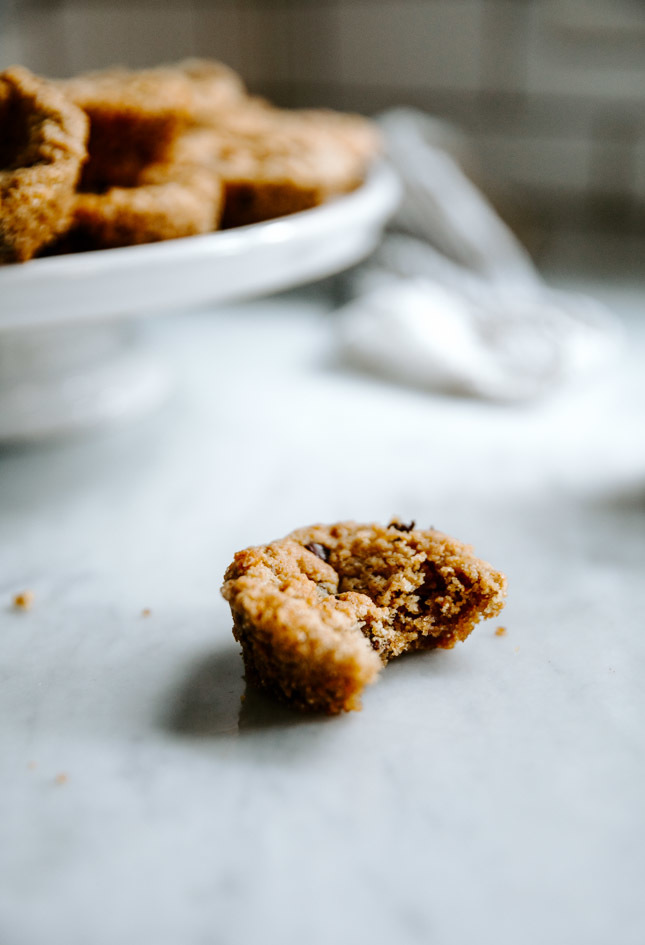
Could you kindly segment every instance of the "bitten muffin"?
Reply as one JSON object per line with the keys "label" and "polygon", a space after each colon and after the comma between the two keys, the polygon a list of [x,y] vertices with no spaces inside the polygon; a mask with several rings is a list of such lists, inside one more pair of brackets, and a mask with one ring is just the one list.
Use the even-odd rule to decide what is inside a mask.
{"label": "bitten muffin", "polygon": [[361,707],[360,695],[365,686],[374,681],[384,664],[405,651],[435,647],[450,648],[467,637],[479,620],[495,616],[503,607],[506,590],[505,576],[474,556],[471,548],[435,530],[423,530],[395,521],[386,526],[349,522],[298,529],[279,541],[238,552],[226,573],[222,593],[231,606],[234,636],[242,645],[247,682],[258,685],[297,709],[335,714]]}
{"label": "bitten muffin", "polygon": [[87,120],[83,112],[71,103],[50,83],[38,78],[22,67],[13,67],[0,73],[0,262],[26,261],[66,229],[70,221],[75,188],[86,154]]}

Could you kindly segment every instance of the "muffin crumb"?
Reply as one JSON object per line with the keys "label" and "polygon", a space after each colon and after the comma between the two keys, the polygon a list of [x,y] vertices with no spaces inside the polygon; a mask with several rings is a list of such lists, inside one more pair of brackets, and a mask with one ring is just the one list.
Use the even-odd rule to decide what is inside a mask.
{"label": "muffin crumb", "polygon": [[35,596],[34,592],[31,590],[25,590],[14,595],[13,602],[14,608],[18,610],[28,610],[32,608],[34,602]]}

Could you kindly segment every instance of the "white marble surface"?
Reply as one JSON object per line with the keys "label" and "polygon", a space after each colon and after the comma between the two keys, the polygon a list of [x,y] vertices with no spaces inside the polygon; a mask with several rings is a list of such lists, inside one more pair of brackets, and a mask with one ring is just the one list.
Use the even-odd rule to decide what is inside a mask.
{"label": "white marble surface", "polygon": [[[190,315],[149,326],[153,343],[178,373],[177,397],[155,418],[99,437],[0,453],[0,940],[3,945],[194,945],[371,943],[641,945],[645,938],[642,886],[645,868],[643,568],[645,564],[645,288],[624,283],[598,289],[625,314],[630,343],[618,373],[590,388],[530,408],[507,408],[410,392],[346,372],[332,362],[330,306],[323,292],[293,295],[222,312]],[[218,582],[234,550],[315,520],[385,519],[395,513],[464,538],[509,576],[510,596],[502,619],[482,626],[457,650],[410,657],[390,666],[364,699],[364,712],[333,719],[302,719],[244,692],[241,663]],[[11,610],[11,596],[26,587],[36,594],[29,613]]]}

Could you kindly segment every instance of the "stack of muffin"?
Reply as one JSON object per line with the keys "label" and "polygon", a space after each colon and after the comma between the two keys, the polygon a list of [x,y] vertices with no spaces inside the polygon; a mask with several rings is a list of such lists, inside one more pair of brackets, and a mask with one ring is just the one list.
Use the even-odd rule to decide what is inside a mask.
{"label": "stack of muffin", "polygon": [[24,261],[36,255],[116,247],[207,233],[217,229],[251,224],[313,207],[359,186],[379,145],[378,133],[365,118],[322,110],[286,111],[247,94],[241,78],[226,66],[212,61],[193,60],[138,72],[117,68],[60,81],[46,81],[17,66],[0,73],[0,262]]}

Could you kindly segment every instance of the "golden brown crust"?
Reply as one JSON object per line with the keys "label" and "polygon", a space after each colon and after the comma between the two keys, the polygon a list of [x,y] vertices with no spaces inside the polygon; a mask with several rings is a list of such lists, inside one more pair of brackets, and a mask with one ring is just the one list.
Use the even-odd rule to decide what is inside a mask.
{"label": "golden brown crust", "polygon": [[174,82],[177,76],[185,83],[184,101],[183,110],[188,116],[190,123],[203,124],[218,120],[223,112],[239,108],[247,98],[245,86],[240,76],[231,68],[218,61],[195,58],[190,58],[172,65],[162,66],[147,71],[151,78],[157,78],[161,84],[169,81]]}
{"label": "golden brown crust", "polygon": [[81,193],[76,196],[72,229],[69,238],[74,246],[86,249],[114,248],[208,233],[217,228],[222,206],[222,188],[218,179],[202,169],[167,165],[152,165],[141,173],[136,187],[112,187],[103,194]]}
{"label": "golden brown crust", "polygon": [[160,96],[157,83],[150,80],[146,75],[138,76],[125,70],[110,70],[100,73],[92,73],[59,83],[59,87],[70,100],[87,114],[90,124],[89,145],[89,157],[82,176],[81,190],[100,191],[112,186],[134,186],[143,167],[164,160],[171,143],[186,124],[186,118],[178,109],[181,99],[179,91],[168,86],[166,96]]}
{"label": "golden brown crust", "polygon": [[66,95],[86,111],[90,120],[89,159],[74,206],[73,228],[59,249],[91,249],[119,247],[207,233],[218,227],[223,204],[221,182],[216,175],[193,162],[180,162],[172,158],[169,149],[184,129],[199,118],[211,115],[243,94],[243,86],[234,72],[221,64],[189,59],[177,65],[134,72],[124,69],[113,69],[88,74],[60,83]]}
{"label": "golden brown crust", "polygon": [[360,708],[360,694],[365,685],[374,680],[381,667],[381,662],[360,631],[360,620],[370,605],[365,601],[352,600],[337,604],[332,596],[338,580],[332,569],[299,543],[285,539],[263,548],[251,548],[237,554],[227,573],[222,593],[230,604],[234,622],[234,636],[242,643],[247,680],[268,689],[273,695],[303,710],[324,711],[333,714],[346,710]]}
{"label": "golden brown crust", "polygon": [[71,216],[74,191],[86,152],[87,120],[81,111],[68,101],[52,84],[38,78],[22,67],[14,67],[0,73],[0,262],[25,261],[67,228]]}
{"label": "golden brown crust", "polygon": [[351,191],[362,183],[370,159],[378,152],[379,140],[372,124],[361,117],[322,111],[288,111],[274,108],[259,100],[248,100],[243,106],[220,115],[217,123],[193,129],[178,138],[171,147],[172,159],[199,163],[221,176],[225,187],[225,205],[222,224],[225,228],[260,222],[317,206],[334,196]]}
{"label": "golden brown crust", "polygon": [[93,191],[111,186],[133,186],[142,168],[149,164],[165,161],[172,143],[181,131],[197,122],[215,119],[222,109],[229,108],[244,95],[244,87],[237,73],[220,63],[194,59],[176,64],[138,71],[116,68],[82,74],[77,77],[59,82],[58,86],[70,100],[85,111],[90,120],[89,159],[83,175],[82,188]]}
{"label": "golden brown crust", "polygon": [[297,530],[280,541],[239,552],[226,573],[222,592],[232,608],[235,636],[242,645],[247,678],[297,708],[332,713],[360,708],[360,692],[375,679],[382,664],[408,650],[435,647],[450,648],[467,637],[478,621],[496,615],[504,605],[505,576],[474,556],[470,547],[433,530],[424,531],[395,522],[386,527],[345,522],[330,526],[319,525]]}

